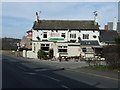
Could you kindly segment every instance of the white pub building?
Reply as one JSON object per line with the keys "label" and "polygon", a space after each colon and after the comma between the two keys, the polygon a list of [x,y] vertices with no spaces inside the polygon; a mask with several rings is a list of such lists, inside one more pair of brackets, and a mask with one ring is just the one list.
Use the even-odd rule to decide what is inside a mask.
{"label": "white pub building", "polygon": [[[49,49],[53,49],[55,58],[56,57],[63,56],[69,56],[67,57],[76,56],[80,56],[80,55],[84,56],[88,53],[94,52],[93,47],[99,46],[99,27],[97,19],[97,12],[95,15],[95,19],[93,20],[39,20],[39,17],[37,12],[36,15],[36,19],[32,28],[32,51],[28,51],[27,50],[26,55],[24,51],[23,56],[30,58],[37,58],[37,53],[40,48],[46,52],[48,52]],[[94,54],[89,54],[89,57],[92,57],[93,55]]]}

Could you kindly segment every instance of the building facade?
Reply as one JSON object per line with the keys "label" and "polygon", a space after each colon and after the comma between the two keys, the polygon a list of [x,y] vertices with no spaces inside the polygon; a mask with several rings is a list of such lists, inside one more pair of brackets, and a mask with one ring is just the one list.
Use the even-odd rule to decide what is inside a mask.
{"label": "building facade", "polygon": [[26,32],[27,34],[27,36],[23,36],[23,37],[20,43],[20,48],[24,50],[24,49],[28,49],[28,50],[32,49],[32,30],[30,30]]}
{"label": "building facade", "polygon": [[37,54],[38,50],[42,49],[43,50],[48,53],[49,49],[53,49],[54,55],[54,57],[65,56],[69,57],[74,56],[85,56],[85,53],[91,53],[88,55],[86,56],[91,57],[93,56],[93,54],[91,55],[94,51],[93,51],[92,47],[97,46],[99,46],[99,26],[97,20],[97,15],[95,15],[95,20],[39,20],[38,15],[36,12],[36,19],[32,28],[32,51],[27,51],[27,57],[32,58],[37,58]]}

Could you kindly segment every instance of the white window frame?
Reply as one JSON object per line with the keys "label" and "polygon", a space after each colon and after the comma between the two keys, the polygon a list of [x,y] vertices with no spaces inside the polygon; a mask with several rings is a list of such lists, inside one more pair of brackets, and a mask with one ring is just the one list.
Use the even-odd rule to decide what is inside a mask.
{"label": "white window frame", "polygon": [[[67,53],[68,51],[68,47],[66,46],[58,46],[58,52],[61,53]],[[66,52],[59,52],[59,48],[60,49],[66,50]]]}
{"label": "white window frame", "polygon": [[[47,32],[43,32],[43,39],[48,39],[47,38],[48,37]],[[45,33],[47,36],[46,38],[45,38],[44,37]]]}
{"label": "white window frame", "polygon": [[70,35],[70,39],[76,39],[76,34],[75,33],[71,33]]}
{"label": "white window frame", "polygon": [[89,39],[89,34],[83,34],[83,39]]}
{"label": "white window frame", "polygon": [[50,48],[50,44],[41,44],[41,47],[39,48],[46,47]]}
{"label": "white window frame", "polygon": [[[66,38],[66,33],[61,33],[61,36],[61,37]],[[65,35],[65,37],[62,36],[63,35]]]}

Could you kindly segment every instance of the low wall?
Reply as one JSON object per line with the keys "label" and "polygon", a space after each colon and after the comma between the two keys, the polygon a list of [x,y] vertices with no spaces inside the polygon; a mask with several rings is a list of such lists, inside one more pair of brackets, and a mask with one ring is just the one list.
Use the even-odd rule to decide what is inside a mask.
{"label": "low wall", "polygon": [[27,51],[26,57],[29,58],[37,58],[37,54],[32,51]]}
{"label": "low wall", "polygon": [[18,56],[22,57],[23,56],[23,52],[21,51],[17,51],[16,50],[15,55]]}

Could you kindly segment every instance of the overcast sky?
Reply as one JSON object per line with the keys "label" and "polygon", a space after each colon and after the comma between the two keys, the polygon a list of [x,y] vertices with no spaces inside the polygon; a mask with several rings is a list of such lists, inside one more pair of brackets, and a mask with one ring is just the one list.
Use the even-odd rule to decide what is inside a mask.
{"label": "overcast sky", "polygon": [[110,21],[113,21],[113,18],[118,16],[118,3],[116,2],[2,2],[2,15],[0,12],[0,16],[2,16],[2,37],[23,38],[22,37],[26,35],[26,31],[30,30],[32,27],[33,23],[35,19],[35,15],[36,11],[40,11],[42,12],[39,17],[41,17],[38,19],[44,20],[42,19],[49,20],[64,20],[93,20],[94,18],[93,12],[96,11],[98,11],[99,16],[98,17],[99,24],[101,25],[101,28]]}

